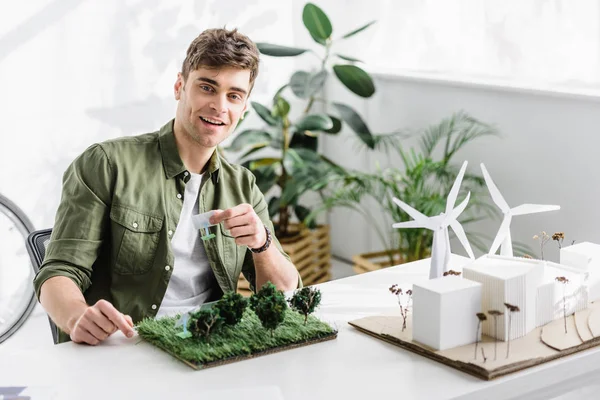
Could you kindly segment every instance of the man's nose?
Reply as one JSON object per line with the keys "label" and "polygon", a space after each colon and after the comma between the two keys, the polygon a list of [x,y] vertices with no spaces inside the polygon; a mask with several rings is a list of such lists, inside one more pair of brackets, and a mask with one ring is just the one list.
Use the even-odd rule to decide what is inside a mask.
{"label": "man's nose", "polygon": [[213,100],[210,105],[212,109],[216,110],[219,114],[220,114],[227,111],[227,101],[226,96],[218,96],[217,98]]}

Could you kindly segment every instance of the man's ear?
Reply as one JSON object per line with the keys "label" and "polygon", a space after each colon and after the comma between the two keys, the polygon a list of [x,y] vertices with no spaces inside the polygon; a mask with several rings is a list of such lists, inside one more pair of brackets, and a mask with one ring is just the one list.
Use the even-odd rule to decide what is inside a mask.
{"label": "man's ear", "polygon": [[174,86],[174,92],[175,100],[180,100],[181,96],[181,93],[184,89],[185,82],[183,77],[181,73],[179,72],[175,83]]}

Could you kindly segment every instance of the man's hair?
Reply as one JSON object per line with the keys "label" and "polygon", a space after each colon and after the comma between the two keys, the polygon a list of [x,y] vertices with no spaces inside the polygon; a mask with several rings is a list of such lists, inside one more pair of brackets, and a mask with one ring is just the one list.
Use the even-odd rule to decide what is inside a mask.
{"label": "man's hair", "polygon": [[258,73],[259,65],[259,51],[256,45],[246,36],[238,32],[237,29],[230,30],[224,29],[209,29],[204,31],[197,37],[192,42],[188,48],[185,60],[182,65],[182,73],[184,81],[188,79],[189,73],[201,67],[210,68],[230,67],[250,70],[250,88],[251,90]]}

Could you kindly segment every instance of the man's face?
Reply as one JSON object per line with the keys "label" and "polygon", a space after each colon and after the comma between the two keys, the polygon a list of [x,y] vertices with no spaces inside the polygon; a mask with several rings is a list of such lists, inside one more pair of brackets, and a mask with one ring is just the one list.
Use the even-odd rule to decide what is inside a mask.
{"label": "man's face", "polygon": [[247,108],[247,98],[250,91],[250,71],[236,68],[225,67],[220,69],[212,69],[200,68],[190,72],[186,81],[183,80],[183,76],[179,74],[174,87],[176,100],[179,100],[176,113],[176,118],[183,129],[183,133],[203,147],[213,148],[227,138],[235,128],[240,118]]}

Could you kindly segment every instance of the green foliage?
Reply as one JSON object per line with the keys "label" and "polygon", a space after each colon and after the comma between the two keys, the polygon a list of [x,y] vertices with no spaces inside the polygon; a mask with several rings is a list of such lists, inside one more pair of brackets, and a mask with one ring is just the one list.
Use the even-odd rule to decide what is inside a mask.
{"label": "green foliage", "polygon": [[[392,254],[397,251],[404,262],[425,258],[430,255],[433,232],[426,229],[394,229],[390,226],[395,222],[408,221],[412,219],[391,200],[396,197],[428,216],[438,215],[445,210],[446,199],[460,168],[452,162],[456,153],[468,144],[486,137],[499,135],[495,128],[478,120],[463,112],[458,112],[437,124],[433,125],[418,133],[418,139],[420,152],[412,148],[407,150],[398,139],[398,135],[378,138],[372,142],[373,148],[387,150],[396,150],[403,164],[400,168],[392,167],[380,169],[375,173],[351,172],[340,176],[330,187],[331,193],[327,193],[321,205],[314,209],[306,219],[311,220],[320,212],[337,207],[343,207],[351,209],[363,216],[375,229],[382,245],[393,263]],[[464,225],[478,221],[483,218],[497,216],[497,210],[488,200],[489,196],[483,177],[478,174],[466,173],[459,193],[458,203],[471,191],[470,204],[458,220]],[[481,235],[466,233],[473,246],[481,250],[487,249]],[[380,205],[384,214],[383,223],[373,213],[367,201],[368,198]],[[360,127],[362,123],[359,119],[353,117],[355,127]]]}
{"label": "green foliage", "polygon": [[312,316],[309,316],[308,323],[304,324],[304,317],[294,312],[285,313],[285,319],[275,332],[274,336],[265,335],[260,322],[257,317],[251,310],[247,309],[241,322],[233,327],[226,327],[211,335],[210,341],[190,339],[183,340],[177,336],[181,328],[174,327],[177,319],[173,317],[166,317],[158,319],[147,318],[136,324],[136,330],[141,338],[177,357],[199,368],[206,367],[226,359],[230,360],[237,357],[243,358],[254,354],[259,355],[268,350],[279,348],[298,343],[335,336],[336,332],[332,327]]}
{"label": "green foliage", "polygon": [[285,317],[285,313],[287,309],[287,305],[284,293],[276,288],[271,282],[266,282],[258,292],[250,297],[250,304],[251,308],[255,313],[261,322],[264,328],[271,331],[271,336],[273,336],[273,332],[283,321]]}
{"label": "green foliage", "polygon": [[321,299],[321,294],[320,290],[310,287],[304,287],[301,289],[297,290],[289,301],[290,307],[294,310],[300,313],[306,318],[304,320],[306,324],[309,314],[313,313],[320,303]]}
{"label": "green foliage", "polygon": [[213,306],[217,311],[219,315],[223,320],[226,325],[232,326],[239,323],[248,305],[248,300],[238,293],[232,292],[228,292]]}
{"label": "green foliage", "polygon": [[[319,61],[311,71],[296,71],[292,73],[289,81],[281,87],[273,97],[271,106],[251,102],[252,108],[265,124],[264,128],[244,130],[238,134],[227,151],[237,152],[242,151],[241,162],[255,174],[258,186],[268,197],[270,216],[275,222],[276,235],[280,237],[293,236],[289,229],[290,220],[295,215],[300,222],[306,222],[309,228],[314,227],[314,221],[304,221],[304,217],[312,211],[301,203],[301,197],[308,192],[322,193],[329,181],[344,173],[342,169],[318,153],[318,141],[321,134],[335,135],[341,131],[344,123],[348,125],[361,141],[370,148],[374,148],[376,140],[364,122],[357,124],[357,119],[363,121],[351,107],[341,104],[342,112],[337,107],[332,109],[339,115],[331,115],[313,110],[316,103],[327,104],[321,94],[329,76],[335,76],[350,92],[365,98],[372,96],[376,90],[371,76],[356,64],[359,60],[330,52],[336,43],[354,37],[375,23],[371,21],[335,40],[332,36],[334,31],[330,19],[323,10],[314,4],[308,3],[303,7],[302,20],[309,34],[319,46],[316,51],[266,43],[256,43],[262,55],[277,57],[294,57],[309,53],[318,57]],[[293,113],[288,99],[291,95],[306,103],[301,113]],[[276,186],[280,187],[281,195],[269,197],[267,191]],[[269,156],[256,156],[267,150]],[[279,155],[273,157],[273,149]],[[330,59],[335,55],[335,63]]]}
{"label": "green foliage", "polygon": [[219,331],[224,326],[224,320],[221,316],[217,308],[204,308],[195,312],[190,315],[189,326],[190,332],[196,337],[203,337],[207,340],[209,340],[211,334]]}

